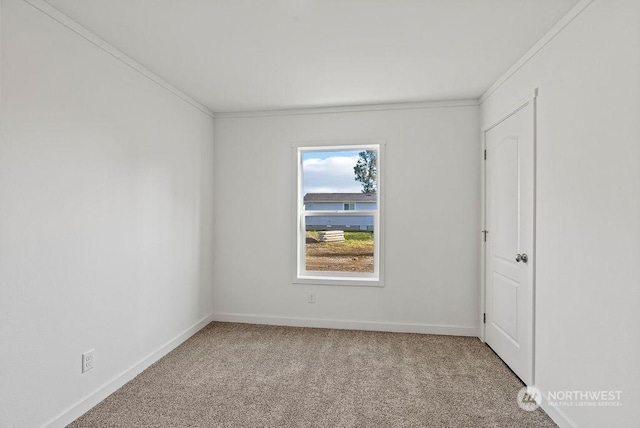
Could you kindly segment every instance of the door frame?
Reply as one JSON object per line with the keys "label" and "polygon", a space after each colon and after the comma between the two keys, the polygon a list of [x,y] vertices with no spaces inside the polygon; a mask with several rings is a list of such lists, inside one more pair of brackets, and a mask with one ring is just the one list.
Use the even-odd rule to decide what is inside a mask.
{"label": "door frame", "polygon": [[[532,280],[532,346],[531,350],[532,366],[532,385],[535,385],[535,366],[536,322],[536,281],[537,259],[536,255],[537,239],[536,231],[537,227],[537,98],[540,89],[536,87],[528,96],[520,98],[519,102],[515,103],[508,109],[498,116],[497,120],[482,124],[481,181],[481,221],[482,231],[487,230],[487,203],[486,199],[487,169],[484,155],[487,149],[487,133],[492,129],[528,105],[532,106],[532,111],[530,119],[532,121],[533,167],[533,243],[531,258]],[[486,308],[486,245],[481,232],[480,237],[480,253],[481,257],[480,280],[480,321],[479,338],[485,344],[486,330],[485,318]]]}

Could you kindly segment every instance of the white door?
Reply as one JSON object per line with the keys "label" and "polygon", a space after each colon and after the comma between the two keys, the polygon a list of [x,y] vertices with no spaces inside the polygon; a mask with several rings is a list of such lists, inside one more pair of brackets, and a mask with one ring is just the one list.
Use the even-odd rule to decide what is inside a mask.
{"label": "white door", "polygon": [[486,166],[486,191],[485,195],[486,223],[485,281],[486,287],[486,300],[485,341],[521,379],[526,385],[533,385],[533,352],[534,326],[533,322],[534,270],[534,147],[535,105],[533,100],[523,105],[509,116],[485,132]]}

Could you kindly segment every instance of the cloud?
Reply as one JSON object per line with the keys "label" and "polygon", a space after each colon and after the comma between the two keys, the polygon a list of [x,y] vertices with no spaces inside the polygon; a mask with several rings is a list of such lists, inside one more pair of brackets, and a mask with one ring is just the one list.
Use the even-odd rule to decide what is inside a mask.
{"label": "cloud", "polygon": [[358,155],[353,156],[333,156],[322,159],[318,158],[311,158],[303,160],[303,194],[310,193],[356,193],[361,191],[362,187],[360,183],[354,180],[354,173],[353,169],[358,160]]}

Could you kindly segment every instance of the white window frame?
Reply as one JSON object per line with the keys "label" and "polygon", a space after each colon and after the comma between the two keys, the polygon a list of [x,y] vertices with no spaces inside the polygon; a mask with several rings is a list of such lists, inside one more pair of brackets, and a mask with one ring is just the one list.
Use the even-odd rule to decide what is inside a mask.
{"label": "white window frame", "polygon": [[[343,206],[347,207],[343,210],[346,211],[353,211],[357,209],[356,204],[357,203],[344,203]],[[353,206],[353,208],[350,207]]]}
{"label": "white window frame", "polygon": [[[385,143],[381,140],[367,140],[363,141],[312,143],[297,144],[293,146],[295,184],[294,207],[294,222],[295,226],[293,260],[293,283],[300,284],[353,286],[383,286],[384,234],[383,219],[384,213],[384,153]],[[304,152],[315,151],[363,151],[366,150],[376,150],[378,155],[377,162],[377,210],[358,211],[344,210],[329,211],[325,210],[304,210],[304,204],[302,192],[303,186],[302,156]],[[305,269],[306,234],[305,225],[306,217],[315,216],[346,216],[350,217],[365,216],[372,216],[374,220],[374,273],[356,272],[309,271]]]}

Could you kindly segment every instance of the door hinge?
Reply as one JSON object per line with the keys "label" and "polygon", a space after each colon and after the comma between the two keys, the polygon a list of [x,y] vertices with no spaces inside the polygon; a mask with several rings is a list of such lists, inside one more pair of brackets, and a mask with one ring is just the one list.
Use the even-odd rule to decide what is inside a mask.
{"label": "door hinge", "polygon": [[485,243],[487,240],[487,234],[490,232],[486,230],[484,230],[480,232],[484,233],[483,234],[483,239]]}
{"label": "door hinge", "polygon": [[487,150],[484,150],[484,160],[487,160]]}
{"label": "door hinge", "polygon": [[487,324],[486,323],[486,313],[483,313],[483,323]]}

